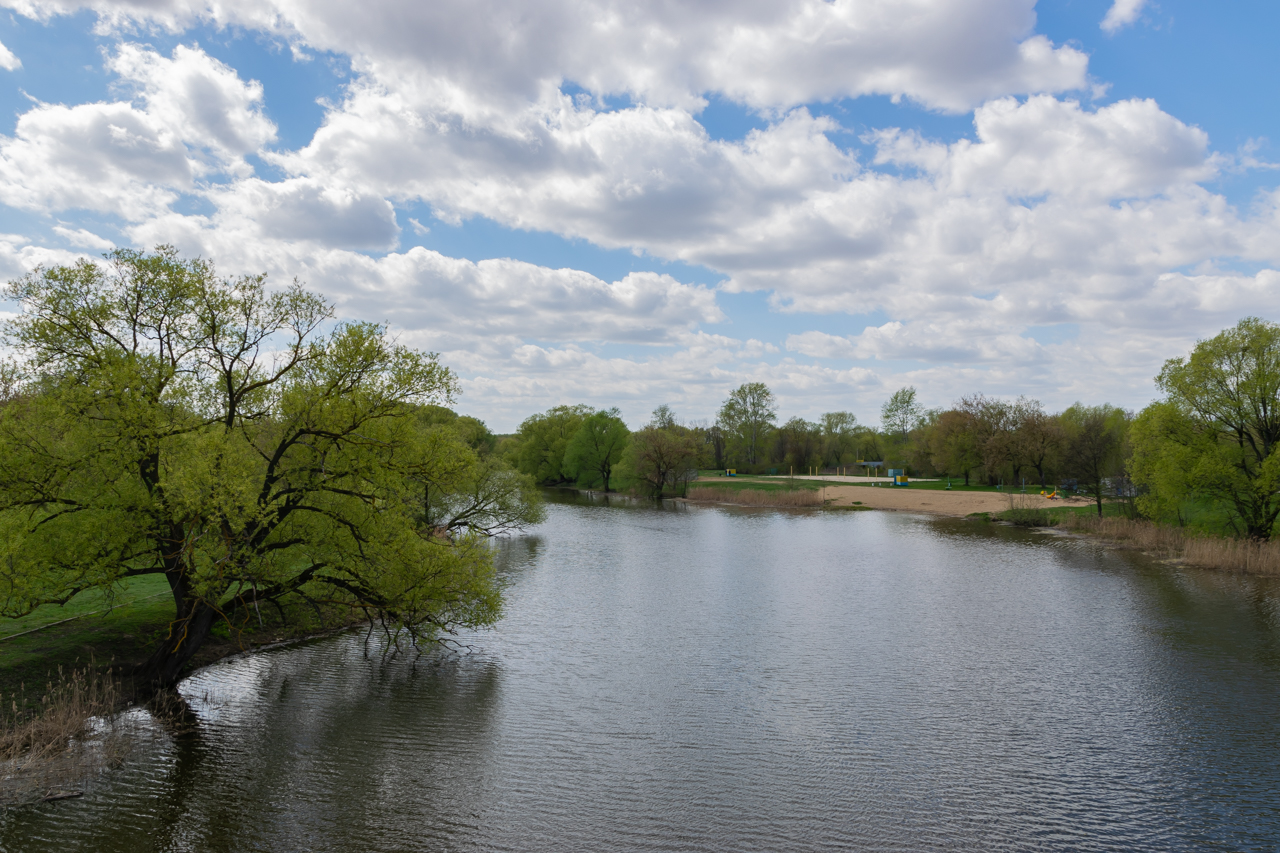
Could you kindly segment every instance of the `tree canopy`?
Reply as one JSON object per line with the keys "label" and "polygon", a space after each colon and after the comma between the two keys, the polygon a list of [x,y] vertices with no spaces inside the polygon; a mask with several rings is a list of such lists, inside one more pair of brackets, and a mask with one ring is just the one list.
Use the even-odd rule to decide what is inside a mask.
{"label": "tree canopy", "polygon": [[574,472],[565,468],[565,453],[570,441],[584,421],[594,411],[590,406],[582,405],[569,406],[563,405],[551,408],[547,412],[530,416],[520,425],[514,450],[514,460],[519,470],[533,477],[538,483],[549,484],[563,483],[574,478]]}
{"label": "tree canopy", "polygon": [[571,438],[565,450],[564,469],[580,479],[585,475],[597,476],[602,480],[605,493],[610,490],[610,479],[614,468],[618,463],[627,444],[630,432],[621,418],[619,410],[615,409],[597,412],[587,417]]}
{"label": "tree canopy", "polygon": [[1193,492],[1208,496],[1227,505],[1237,532],[1251,538],[1270,539],[1280,512],[1280,353],[1280,325],[1248,317],[1213,338],[1197,343],[1189,357],[1167,360],[1156,382],[1167,399],[1144,412],[1135,435],[1134,478],[1154,493],[1143,502],[1153,512],[1169,512]]}
{"label": "tree canopy", "polygon": [[16,352],[0,414],[0,610],[9,617],[144,573],[166,576],[176,611],[143,674],[155,684],[172,684],[218,620],[247,620],[247,608],[291,594],[357,606],[408,631],[415,641],[458,628],[491,624],[502,604],[485,535],[532,523],[540,517],[538,498],[529,480],[476,453],[453,427],[435,422],[425,404],[449,403],[457,380],[435,357],[396,344],[379,324],[334,321],[327,302],[296,284],[271,292],[260,275],[223,280],[208,261],[183,259],[170,247],[150,253],[116,249],[106,262],[42,268],[9,285],[6,294],[22,311],[5,325],[6,341]]}
{"label": "tree canopy", "polygon": [[776,422],[777,403],[770,389],[763,382],[752,382],[744,384],[732,391],[721,407],[718,420],[721,426],[731,439],[731,446],[749,464],[755,464],[763,454],[765,440]]}

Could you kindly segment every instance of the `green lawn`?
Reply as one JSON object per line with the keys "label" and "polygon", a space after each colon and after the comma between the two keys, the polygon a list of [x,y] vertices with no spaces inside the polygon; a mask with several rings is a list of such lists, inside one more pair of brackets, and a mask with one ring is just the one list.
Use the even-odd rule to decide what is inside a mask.
{"label": "green lawn", "polygon": [[[109,594],[102,591],[86,591],[62,606],[45,605],[22,619],[0,619],[0,701],[6,704],[24,686],[28,706],[38,702],[45,683],[57,680],[57,671],[85,667],[91,662],[98,668],[112,666],[126,671],[146,660],[160,639],[164,637],[174,616],[174,604],[166,579],[161,575],[150,575],[128,580]],[[191,664],[195,667],[248,647],[300,637],[364,620],[362,612],[335,605],[323,607],[324,618],[296,596],[288,596],[281,601],[282,609],[263,604],[260,625],[256,614],[234,631],[220,621]]]}
{"label": "green lawn", "polygon": [[24,683],[29,693],[42,687],[61,665],[64,669],[88,664],[91,659],[98,665],[135,663],[146,658],[157,632],[165,630],[175,610],[165,577],[156,575],[131,579],[116,589],[113,596],[97,590],[83,592],[64,606],[45,605],[22,619],[0,619],[0,693],[11,696]]}

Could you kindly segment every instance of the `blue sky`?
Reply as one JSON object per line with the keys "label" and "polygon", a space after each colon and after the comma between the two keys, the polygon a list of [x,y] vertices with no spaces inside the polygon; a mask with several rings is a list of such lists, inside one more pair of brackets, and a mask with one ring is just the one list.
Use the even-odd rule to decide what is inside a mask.
{"label": "blue sky", "polygon": [[338,3],[147,4],[22,0],[0,13],[0,256],[6,278],[114,245],[171,244],[215,259],[223,270],[304,279],[348,316],[389,321],[405,340],[440,353],[464,380],[460,407],[507,431],[529,414],[563,402],[619,407],[635,425],[662,402],[688,419],[711,418],[727,391],[744,381],[769,382],[788,417],[847,408],[869,423],[895,388],[913,384],[931,406],[974,392],[1035,397],[1054,409],[1078,399],[1139,407],[1155,396],[1151,380],[1162,362],[1249,313],[1274,319],[1280,262],[1280,98],[1272,54],[1280,7],[1262,2],[841,0],[668,7],[662,4],[545,4],[531,17],[513,0],[422,5],[392,0],[358,11]]}

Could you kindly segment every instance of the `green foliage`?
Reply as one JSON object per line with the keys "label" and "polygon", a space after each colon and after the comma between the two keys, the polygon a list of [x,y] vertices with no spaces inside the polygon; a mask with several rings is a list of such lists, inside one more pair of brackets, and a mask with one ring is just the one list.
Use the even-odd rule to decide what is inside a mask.
{"label": "green foliage", "polygon": [[809,468],[823,465],[823,435],[821,426],[798,417],[791,419],[774,431],[774,440],[771,458],[798,472],[807,472]]}
{"label": "green foliage", "polygon": [[1194,495],[1205,495],[1227,507],[1236,533],[1261,540],[1272,537],[1280,511],[1280,353],[1280,325],[1248,317],[1234,327],[1196,345],[1189,358],[1174,358],[1165,364],[1156,382],[1168,398],[1144,410],[1141,430],[1135,432],[1133,478],[1150,490],[1142,505],[1156,517],[1181,516],[1182,506]]}
{"label": "green foliage", "polygon": [[904,441],[908,435],[920,422],[924,410],[917,401],[917,390],[913,387],[904,387],[895,392],[883,405],[881,411],[881,422],[886,431],[897,436]]}
{"label": "green foliage", "polygon": [[174,619],[151,659],[149,677],[172,684],[218,620],[245,620],[250,607],[291,594],[357,604],[420,640],[457,627],[492,624],[502,602],[484,535],[533,522],[539,516],[533,485],[478,455],[455,428],[437,423],[423,405],[452,398],[456,379],[435,357],[395,345],[381,325],[332,323],[328,305],[296,284],[271,293],[260,276],[223,281],[206,261],[184,261],[166,246],[152,254],[117,249],[105,266],[83,261],[71,267],[43,268],[11,284],[6,295],[24,310],[6,326],[7,341],[21,356],[14,373],[21,378],[0,408],[0,611],[11,617],[143,574],[163,574],[176,604]]}
{"label": "green foliage", "polygon": [[659,499],[669,489],[682,489],[697,476],[696,464],[701,449],[698,439],[691,430],[680,426],[664,428],[652,424],[632,433],[621,460],[620,467],[625,476],[637,483],[647,493]]}
{"label": "green foliage", "polygon": [[1195,501],[1198,479],[1195,473],[1200,461],[1214,456],[1213,438],[1196,429],[1192,418],[1174,402],[1160,401],[1147,406],[1135,419],[1131,433],[1133,452],[1128,468],[1133,481],[1146,488],[1135,500],[1142,515],[1157,521],[1174,522],[1181,526],[1186,524],[1189,505]]}
{"label": "green foliage", "polygon": [[594,413],[586,418],[570,440],[565,451],[564,470],[580,481],[585,478],[600,479],[606,492],[610,491],[610,479],[614,468],[620,460],[630,434],[617,409]]}
{"label": "green foliage", "polygon": [[489,456],[496,452],[498,440],[482,421],[469,416],[461,415],[446,407],[435,405],[426,405],[421,407],[418,417],[424,425],[438,425],[451,427],[461,440],[480,456]]}
{"label": "green foliage", "polygon": [[846,411],[824,413],[820,419],[823,442],[823,465],[837,466],[857,461],[859,430],[856,416]]}
{"label": "green foliage", "polygon": [[998,514],[999,520],[1021,527],[1047,527],[1056,525],[1059,521],[1052,512],[1040,508],[1024,507],[1015,507]]}
{"label": "green foliage", "polygon": [[718,422],[726,434],[728,455],[750,465],[754,465],[761,460],[765,452],[766,442],[776,422],[777,403],[771,391],[763,382],[744,383],[730,394],[719,410]]}
{"label": "green foliage", "polygon": [[517,444],[511,452],[518,470],[533,477],[540,484],[556,484],[571,481],[575,476],[574,472],[565,468],[564,459],[569,442],[585,420],[593,411],[591,407],[583,405],[554,407],[545,413],[531,416],[521,424],[517,436]]}
{"label": "green foliage", "polygon": [[1078,403],[1063,412],[1060,418],[1065,437],[1064,470],[1070,476],[1077,479],[1081,490],[1094,497],[1098,516],[1104,513],[1103,501],[1107,480],[1115,480],[1123,476],[1128,427],[1132,416],[1128,412],[1109,405],[1087,407]]}

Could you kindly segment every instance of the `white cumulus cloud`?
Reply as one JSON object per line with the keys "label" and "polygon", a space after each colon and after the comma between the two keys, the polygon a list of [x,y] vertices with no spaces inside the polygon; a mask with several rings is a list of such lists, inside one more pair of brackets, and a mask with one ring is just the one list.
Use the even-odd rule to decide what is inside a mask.
{"label": "white cumulus cloud", "polygon": [[22,67],[21,60],[6,46],[0,42],[0,68],[10,71],[16,70]]}
{"label": "white cumulus cloud", "polygon": [[1107,33],[1113,34],[1124,27],[1136,21],[1146,4],[1148,0],[1114,0],[1099,26]]}

